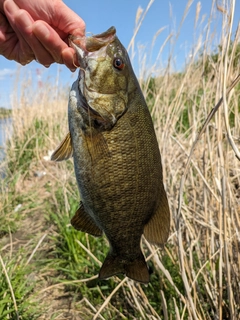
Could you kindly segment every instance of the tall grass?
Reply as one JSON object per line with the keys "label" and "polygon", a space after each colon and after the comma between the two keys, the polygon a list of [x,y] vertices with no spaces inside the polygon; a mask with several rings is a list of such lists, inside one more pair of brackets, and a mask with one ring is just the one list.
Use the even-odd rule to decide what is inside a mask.
{"label": "tall grass", "polygon": [[[239,115],[240,91],[239,83],[227,96],[226,90],[239,73],[239,29],[234,33],[231,29],[231,25],[234,3],[227,9],[217,8],[223,11],[222,34],[218,50],[213,55],[209,50],[213,35],[210,31],[211,16],[206,29],[205,39],[197,39],[197,45],[183,72],[172,73],[174,50],[173,44],[167,67],[155,78],[141,78],[140,82],[153,117],[162,157],[164,172],[164,181],[172,214],[171,234],[164,250],[151,246],[143,239],[142,244],[144,252],[152,271],[150,284],[146,286],[134,282],[124,277],[114,277],[105,281],[97,281],[96,276],[107,250],[106,238],[99,239],[76,231],[68,224],[78,206],[79,198],[71,160],[59,164],[48,162],[48,151],[53,150],[67,132],[67,89],[57,90],[63,94],[51,95],[54,89],[50,83],[35,92],[31,91],[32,79],[26,80],[13,103],[21,108],[14,108],[12,113],[14,133],[8,145],[6,163],[8,176],[2,183],[0,214],[0,306],[0,319],[196,319],[239,319],[240,309],[240,178],[239,161],[236,155],[240,147],[240,119]],[[209,113],[223,96],[223,104],[214,115],[202,136],[198,135]],[[129,49],[134,54],[135,37],[146,12],[138,11],[137,24]],[[197,143],[188,168],[186,166],[194,141]],[[196,28],[198,24],[200,4],[196,6]],[[191,5],[189,1],[185,13],[185,17]]]}

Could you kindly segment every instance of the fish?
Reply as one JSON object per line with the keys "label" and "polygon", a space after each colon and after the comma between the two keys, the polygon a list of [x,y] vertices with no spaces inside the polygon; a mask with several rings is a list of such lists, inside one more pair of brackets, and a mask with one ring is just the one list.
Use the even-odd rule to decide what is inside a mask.
{"label": "fish", "polygon": [[72,226],[77,230],[99,237],[105,234],[109,244],[109,251],[99,271],[99,279],[106,279],[115,275],[122,274],[135,281],[146,284],[150,281],[149,270],[140,246],[142,234],[149,243],[159,246],[163,246],[169,237],[170,221],[170,213],[168,201],[163,181],[161,157],[152,119],[141,89],[132,67],[128,53],[117,37],[115,27],[112,27],[100,34],[82,38],[70,35],[69,39],[70,45],[76,52],[80,67],[78,78],[73,84],[69,95],[68,112],[69,132],[52,155],[51,160],[56,161],[62,161],[73,157],[74,168],[81,201],[78,209],[71,220]]}

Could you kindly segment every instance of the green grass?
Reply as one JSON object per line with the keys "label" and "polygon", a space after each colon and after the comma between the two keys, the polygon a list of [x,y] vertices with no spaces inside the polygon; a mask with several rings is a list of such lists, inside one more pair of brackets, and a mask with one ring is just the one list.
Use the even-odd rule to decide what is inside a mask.
{"label": "green grass", "polygon": [[[37,319],[40,313],[37,301],[33,302],[32,297],[36,283],[37,274],[33,263],[27,263],[27,257],[29,253],[24,249],[26,248],[22,248],[15,252],[11,255],[4,253],[4,263],[1,257],[2,263],[1,262],[2,271],[0,277],[0,294],[1,298],[0,303],[0,319],[19,319],[18,316],[25,319]],[[3,263],[6,271],[7,272],[3,272]]]}

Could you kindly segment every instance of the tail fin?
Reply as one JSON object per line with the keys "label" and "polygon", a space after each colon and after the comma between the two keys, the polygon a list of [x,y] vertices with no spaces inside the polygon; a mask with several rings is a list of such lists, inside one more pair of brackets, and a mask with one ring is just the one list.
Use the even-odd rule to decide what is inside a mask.
{"label": "tail fin", "polygon": [[121,257],[114,255],[111,253],[109,253],[104,262],[100,270],[99,275],[99,279],[105,279],[120,273],[124,274],[130,278],[136,281],[140,282],[145,283],[145,284],[149,282],[149,273],[148,268],[143,255],[142,256],[142,252],[134,261],[129,261],[121,259]]}

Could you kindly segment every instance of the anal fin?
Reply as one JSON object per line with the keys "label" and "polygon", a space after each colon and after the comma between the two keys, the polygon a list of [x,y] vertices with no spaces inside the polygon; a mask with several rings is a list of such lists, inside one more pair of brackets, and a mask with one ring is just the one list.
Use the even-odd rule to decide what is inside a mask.
{"label": "anal fin", "polygon": [[74,216],[71,220],[71,223],[73,227],[77,230],[88,233],[94,236],[102,236],[102,231],[96,224],[90,215],[86,213],[86,212],[82,203],[83,202],[80,202],[80,206],[78,210],[76,212]]}
{"label": "anal fin", "polygon": [[69,159],[73,154],[73,150],[71,136],[70,132],[68,132],[68,133],[62,141],[57,148],[53,153],[51,157],[51,160],[54,161],[61,161]]}
{"label": "anal fin", "polygon": [[144,227],[144,235],[147,241],[153,244],[161,246],[162,245],[167,241],[169,235],[170,223],[170,212],[167,198],[166,193],[163,186],[162,187],[160,194],[160,199],[159,204],[155,211],[150,219]]}

